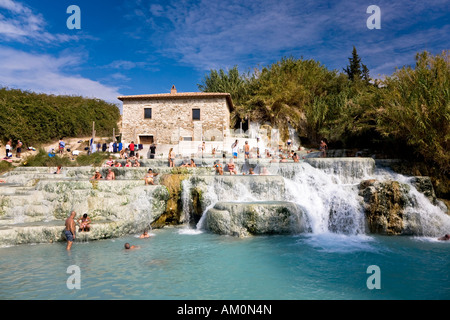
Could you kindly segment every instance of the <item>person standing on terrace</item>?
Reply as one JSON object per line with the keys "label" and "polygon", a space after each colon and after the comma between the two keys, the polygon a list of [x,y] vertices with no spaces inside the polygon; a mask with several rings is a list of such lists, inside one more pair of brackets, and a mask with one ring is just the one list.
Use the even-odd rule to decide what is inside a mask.
{"label": "person standing on terrace", "polygon": [[247,161],[250,157],[250,147],[247,140],[246,142],[245,140],[244,151],[244,156]]}
{"label": "person standing on terrace", "polygon": [[168,156],[169,166],[170,167],[175,167],[174,160],[175,162],[175,151],[174,153],[173,148],[170,148]]}
{"label": "person standing on terrace", "polygon": [[232,147],[232,154],[235,159],[238,157],[238,140],[237,140],[232,144],[231,149]]}

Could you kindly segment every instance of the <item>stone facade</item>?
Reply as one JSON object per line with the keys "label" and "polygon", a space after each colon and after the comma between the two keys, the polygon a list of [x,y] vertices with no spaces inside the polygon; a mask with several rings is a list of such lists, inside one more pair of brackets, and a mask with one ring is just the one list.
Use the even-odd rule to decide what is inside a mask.
{"label": "stone facade", "polygon": [[[173,86],[170,94],[160,94],[129,96],[121,96],[117,98],[123,102],[122,133],[122,141],[127,142],[135,141],[135,143],[148,144],[153,141],[159,144],[176,144],[180,140],[188,140],[199,141],[203,139],[221,141],[224,133],[228,132],[230,127],[230,116],[233,106],[230,94],[226,93],[178,93]],[[199,111],[200,119],[194,119],[194,113]],[[147,111],[147,118],[145,114],[145,109],[152,109]]]}

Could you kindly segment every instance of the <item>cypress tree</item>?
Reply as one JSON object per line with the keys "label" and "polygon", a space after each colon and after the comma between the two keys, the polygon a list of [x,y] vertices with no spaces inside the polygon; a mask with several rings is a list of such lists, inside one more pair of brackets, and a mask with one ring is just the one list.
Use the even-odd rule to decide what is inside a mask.
{"label": "cypress tree", "polygon": [[[356,48],[353,45],[352,56],[353,57],[348,58],[349,62],[349,64],[344,70],[345,72],[348,76],[349,80],[353,81],[357,79],[361,79],[362,77],[361,63],[361,59],[358,55]],[[366,66],[367,72],[368,75],[368,70]]]}

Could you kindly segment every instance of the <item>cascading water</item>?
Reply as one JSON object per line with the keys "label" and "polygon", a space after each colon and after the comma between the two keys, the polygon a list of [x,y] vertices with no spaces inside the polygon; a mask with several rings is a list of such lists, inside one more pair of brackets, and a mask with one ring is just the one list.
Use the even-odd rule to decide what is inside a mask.
{"label": "cascading water", "polygon": [[380,179],[398,181],[408,186],[409,190],[407,195],[408,201],[408,205],[405,211],[405,217],[404,222],[406,231],[410,234],[419,236],[432,237],[441,236],[450,232],[450,216],[445,213],[445,205],[437,201],[433,204],[423,193],[418,191],[418,190],[413,182],[414,178],[401,175],[386,169],[378,169],[376,176]]}
{"label": "cascading water", "polygon": [[206,212],[213,207],[216,203],[220,201],[239,202],[245,202],[256,201],[260,200],[251,191],[248,187],[241,182],[238,182],[232,186],[223,182],[225,181],[219,177],[215,177],[213,185],[207,187],[206,192],[204,195],[204,201],[206,205],[206,208],[203,213],[201,218],[197,224],[197,229],[203,229],[206,216]]}
{"label": "cascading water", "polygon": [[309,228],[312,233],[322,233],[330,231],[339,233],[352,234],[357,234],[364,233],[364,214],[362,206],[357,197],[357,192],[354,185],[334,184],[333,176],[313,167],[306,163],[301,164],[303,165],[297,167],[294,174],[290,179],[285,178],[285,181],[287,190],[285,199],[296,203],[303,208],[308,218]]}
{"label": "cascading water", "polygon": [[181,219],[181,221],[185,222],[187,227],[189,228],[190,226],[189,221],[190,223],[191,218],[191,214],[190,214],[192,210],[190,193],[191,191],[192,183],[191,185],[190,179],[186,179],[182,181],[182,196],[181,194],[182,204],[183,216]]}
{"label": "cascading water", "polygon": [[[372,179],[383,181],[392,179],[409,185],[408,202],[403,215],[405,234],[410,234],[424,236],[434,236],[448,233],[450,229],[450,217],[444,213],[441,207],[433,204],[410,182],[410,178],[400,175],[394,175],[390,172],[385,170],[375,170],[373,161],[355,160],[346,160],[342,163],[337,160],[330,159],[329,165],[315,167],[306,162],[295,164],[268,164],[267,168],[272,177],[282,177],[284,187],[274,186],[269,183],[263,183],[257,187],[248,182],[253,177],[243,176],[216,176],[207,182],[202,196],[204,205],[202,216],[196,227],[198,231],[205,228],[206,213],[218,202],[287,201],[295,203],[303,212],[307,227],[307,231],[314,234],[331,233],[350,235],[362,235],[368,232],[363,199],[359,193],[359,186],[362,181]],[[184,209],[189,203],[189,193],[184,193],[183,198]]]}

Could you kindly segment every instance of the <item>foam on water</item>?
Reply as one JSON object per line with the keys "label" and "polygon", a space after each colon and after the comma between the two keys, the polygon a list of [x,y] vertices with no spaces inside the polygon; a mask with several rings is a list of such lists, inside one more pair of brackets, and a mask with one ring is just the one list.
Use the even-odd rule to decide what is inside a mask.
{"label": "foam on water", "polygon": [[318,234],[305,234],[298,242],[300,245],[306,243],[318,251],[333,253],[369,252],[381,252],[380,243],[374,238],[370,236],[361,234],[355,235],[347,235],[328,232]]}

